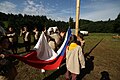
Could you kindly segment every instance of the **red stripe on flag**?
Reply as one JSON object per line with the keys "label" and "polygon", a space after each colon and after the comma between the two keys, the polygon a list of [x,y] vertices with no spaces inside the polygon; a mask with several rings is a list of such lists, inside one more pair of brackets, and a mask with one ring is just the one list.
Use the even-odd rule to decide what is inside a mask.
{"label": "red stripe on flag", "polygon": [[62,61],[65,57],[66,56],[60,56],[52,60],[44,61],[46,60],[41,60],[37,58],[37,52],[35,51],[33,51],[24,56],[15,55],[11,54],[10,56],[18,59],[22,61],[27,64],[39,69],[51,70],[55,69],[60,66],[60,65]]}

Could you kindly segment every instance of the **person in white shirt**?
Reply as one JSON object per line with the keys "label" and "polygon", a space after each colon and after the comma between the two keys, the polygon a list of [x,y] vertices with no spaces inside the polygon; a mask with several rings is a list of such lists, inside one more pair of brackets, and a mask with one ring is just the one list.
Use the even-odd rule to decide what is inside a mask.
{"label": "person in white shirt", "polygon": [[31,38],[30,32],[28,30],[27,26],[24,26],[22,31],[22,29],[21,28],[20,35],[21,37],[23,34],[23,38],[25,47],[26,52],[29,52],[30,50]]}
{"label": "person in white shirt", "polygon": [[82,50],[81,45],[80,47],[77,43],[77,37],[74,35],[72,35],[70,40],[70,44],[67,48],[66,51],[66,63],[67,71],[65,75],[66,79],[66,80],[70,80],[70,73],[71,73],[72,79],[71,80],[76,80],[77,75],[81,74],[80,73],[80,70],[83,68],[85,68],[85,60]]}
{"label": "person in white shirt", "polygon": [[16,33],[13,27],[9,26],[11,27],[8,27],[8,30],[6,34],[9,40],[10,44],[9,48],[12,50],[13,54],[17,54],[17,48],[18,38]]}

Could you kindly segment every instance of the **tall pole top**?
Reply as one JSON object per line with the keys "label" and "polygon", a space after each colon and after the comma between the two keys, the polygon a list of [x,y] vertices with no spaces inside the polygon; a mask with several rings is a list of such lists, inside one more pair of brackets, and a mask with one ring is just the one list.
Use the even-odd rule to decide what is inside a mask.
{"label": "tall pole top", "polygon": [[76,36],[78,36],[79,25],[79,21],[80,9],[80,0],[76,0],[76,19],[75,32]]}

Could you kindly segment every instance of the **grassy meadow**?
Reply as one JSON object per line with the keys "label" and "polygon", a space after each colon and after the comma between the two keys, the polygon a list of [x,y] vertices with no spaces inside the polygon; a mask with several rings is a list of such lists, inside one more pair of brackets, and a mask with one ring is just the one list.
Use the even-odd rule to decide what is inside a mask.
{"label": "grassy meadow", "polygon": [[[103,78],[109,79],[112,80],[119,80],[120,78],[119,74],[120,72],[120,39],[114,39],[111,37],[115,34],[107,33],[90,33],[89,36],[85,36],[84,39],[85,37],[86,44],[85,42],[84,52],[86,59],[86,69],[81,70],[81,74],[79,75],[77,80],[99,80]],[[20,61],[16,66],[18,73],[15,79],[16,80],[65,80],[65,74],[66,70],[65,63],[63,63],[60,67],[60,69],[49,71],[45,71],[47,72],[43,74],[40,70],[23,63],[23,62]],[[23,38],[19,37],[19,45],[20,45],[18,50],[18,54],[21,55],[22,55],[26,54],[22,43],[23,43],[22,39]],[[31,50],[33,47],[32,45]]]}

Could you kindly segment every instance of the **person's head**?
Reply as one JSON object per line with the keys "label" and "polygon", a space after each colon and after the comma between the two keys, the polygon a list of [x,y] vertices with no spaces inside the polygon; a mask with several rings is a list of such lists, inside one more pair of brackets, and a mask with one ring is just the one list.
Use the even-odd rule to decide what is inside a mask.
{"label": "person's head", "polygon": [[13,27],[10,26],[8,29],[9,31],[13,31],[14,30]]}
{"label": "person's head", "polygon": [[77,43],[77,39],[76,35],[72,35],[70,38],[70,43]]}
{"label": "person's head", "polygon": [[55,30],[56,31],[54,32],[59,34],[60,32],[58,28]]}
{"label": "person's head", "polygon": [[0,40],[0,47],[3,49],[8,49],[9,48],[9,44],[10,44],[7,36],[2,36]]}
{"label": "person's head", "polygon": [[24,31],[28,31],[28,30],[27,26],[24,26],[23,29]]}
{"label": "person's head", "polygon": [[50,32],[50,36],[52,34],[54,34],[54,32],[53,28],[51,28]]}
{"label": "person's head", "polygon": [[60,32],[60,36],[63,38],[64,37],[66,32],[65,31],[61,31],[63,32]]}
{"label": "person's head", "polygon": [[38,28],[36,27],[34,27],[34,30],[38,31]]}
{"label": "person's head", "polygon": [[83,40],[85,39],[83,37],[85,36],[81,33],[79,33],[78,36],[79,37]]}

